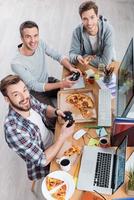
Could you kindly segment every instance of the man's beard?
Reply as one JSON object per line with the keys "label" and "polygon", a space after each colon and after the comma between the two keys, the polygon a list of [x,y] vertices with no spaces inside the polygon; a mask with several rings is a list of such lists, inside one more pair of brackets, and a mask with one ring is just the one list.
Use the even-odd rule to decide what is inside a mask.
{"label": "man's beard", "polygon": [[[30,110],[31,109],[31,105],[29,100],[29,106],[28,106],[25,108],[24,108],[21,106],[17,105],[8,97],[10,101],[11,106],[20,111],[25,111],[26,112]],[[18,103],[20,104],[24,102],[24,100],[23,100]],[[28,97],[27,100],[29,99]]]}

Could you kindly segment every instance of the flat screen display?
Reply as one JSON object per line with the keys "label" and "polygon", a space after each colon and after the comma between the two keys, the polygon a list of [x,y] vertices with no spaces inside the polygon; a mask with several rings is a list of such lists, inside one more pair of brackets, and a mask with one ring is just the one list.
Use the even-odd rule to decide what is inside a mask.
{"label": "flat screen display", "polygon": [[120,117],[126,117],[127,113],[128,113],[130,108],[131,108],[130,105],[134,95],[134,74],[133,51],[133,38],[132,38],[126,52],[119,68],[118,74],[117,85],[117,116]]}

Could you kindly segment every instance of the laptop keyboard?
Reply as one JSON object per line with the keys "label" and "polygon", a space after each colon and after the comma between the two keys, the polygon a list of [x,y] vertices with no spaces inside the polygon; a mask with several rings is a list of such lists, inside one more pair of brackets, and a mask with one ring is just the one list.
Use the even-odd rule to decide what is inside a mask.
{"label": "laptop keyboard", "polygon": [[95,171],[94,186],[96,186],[108,188],[109,184],[110,172],[111,163],[111,159],[112,155],[111,154],[98,152],[97,159],[96,169]]}

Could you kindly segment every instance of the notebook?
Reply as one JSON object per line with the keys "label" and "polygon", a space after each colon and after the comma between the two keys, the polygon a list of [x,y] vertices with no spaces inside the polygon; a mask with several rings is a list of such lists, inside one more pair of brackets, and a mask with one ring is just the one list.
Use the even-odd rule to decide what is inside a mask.
{"label": "notebook", "polygon": [[80,169],[78,179],[77,189],[87,191],[96,191],[100,193],[107,194],[111,195],[113,193],[124,183],[125,171],[126,152],[127,142],[127,137],[125,137],[118,147],[116,149],[113,147],[106,148],[96,147],[84,146]]}

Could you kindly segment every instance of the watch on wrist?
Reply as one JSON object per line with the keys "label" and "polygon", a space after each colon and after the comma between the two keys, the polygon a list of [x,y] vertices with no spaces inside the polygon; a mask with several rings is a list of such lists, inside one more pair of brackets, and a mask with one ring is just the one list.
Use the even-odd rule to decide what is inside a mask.
{"label": "watch on wrist", "polygon": [[56,116],[58,116],[58,112],[57,114],[58,109],[55,109],[55,112],[54,112]]}

